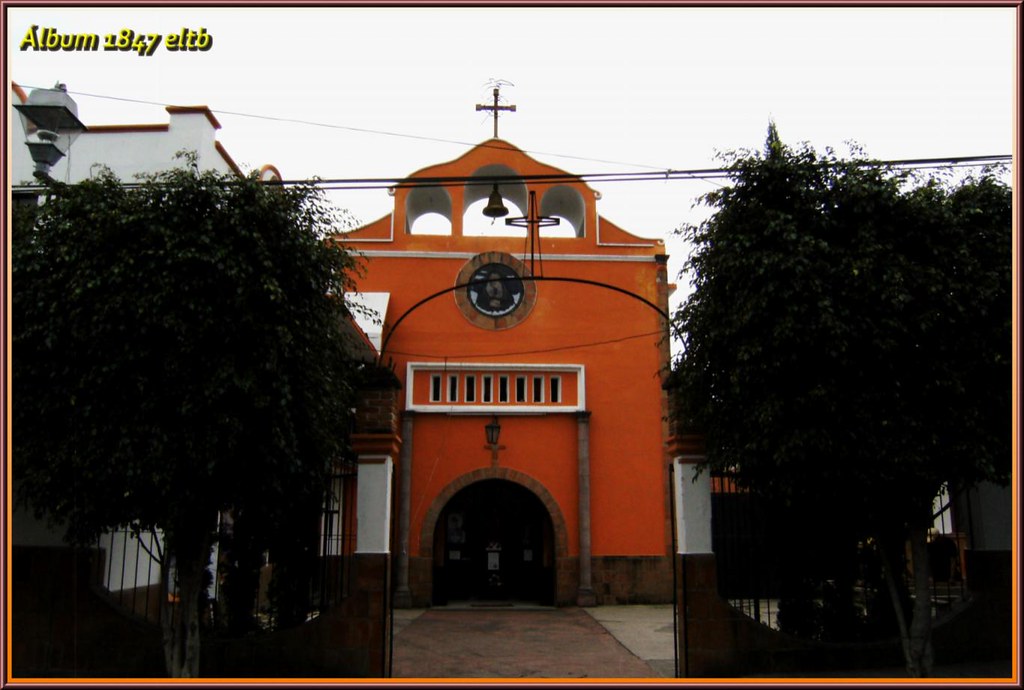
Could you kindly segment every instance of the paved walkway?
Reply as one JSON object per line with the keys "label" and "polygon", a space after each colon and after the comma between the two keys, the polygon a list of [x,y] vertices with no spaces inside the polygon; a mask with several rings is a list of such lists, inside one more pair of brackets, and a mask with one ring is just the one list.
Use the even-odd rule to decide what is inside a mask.
{"label": "paved walkway", "polygon": [[[605,606],[582,609],[521,606],[507,607],[452,606],[432,609],[394,610],[394,634],[393,679],[508,678],[673,679],[675,669],[672,605]],[[937,665],[932,678],[990,679],[1003,685],[1011,681],[1012,663],[1008,660]],[[750,676],[747,681],[757,678],[902,679],[908,678],[903,668],[877,668],[800,674]]]}
{"label": "paved walkway", "polygon": [[[631,651],[589,612],[599,609],[525,607],[495,608],[448,607],[425,610],[396,610],[392,678],[648,678],[671,677],[674,670],[672,656],[671,606],[663,606],[667,616],[667,675],[663,675],[665,650],[653,642],[659,634],[629,634],[630,620],[627,614],[612,616],[613,610],[637,607],[599,607],[601,615],[644,654],[652,657],[653,664]],[[648,619],[643,624],[648,630],[652,627]]]}

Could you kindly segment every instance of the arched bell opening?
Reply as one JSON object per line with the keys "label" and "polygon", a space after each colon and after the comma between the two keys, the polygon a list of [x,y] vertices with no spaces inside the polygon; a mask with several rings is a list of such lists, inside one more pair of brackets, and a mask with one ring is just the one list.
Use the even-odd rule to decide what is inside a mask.
{"label": "arched bell opening", "polygon": [[[521,237],[525,236],[525,230],[519,227],[506,226],[504,218],[524,216],[527,205],[527,190],[523,182],[487,183],[485,178],[467,184],[464,189],[463,218],[463,234],[469,236],[502,236]],[[473,173],[472,178],[504,177],[518,175],[516,170],[501,164],[491,164],[478,169]],[[503,216],[485,215],[484,211],[490,203],[495,186],[508,213]]]}
{"label": "arched bell opening", "polygon": [[547,190],[543,195],[540,206],[540,215],[544,217],[556,217],[561,222],[557,225],[540,228],[540,235],[548,237],[570,237],[581,238],[585,236],[585,229],[586,207],[581,193],[575,188],[564,185],[558,185]]}
{"label": "arched bell opening", "polygon": [[406,233],[411,234],[442,235],[450,235],[452,231],[452,202],[448,191],[441,187],[418,187],[409,191],[406,197],[405,209],[406,223]]}

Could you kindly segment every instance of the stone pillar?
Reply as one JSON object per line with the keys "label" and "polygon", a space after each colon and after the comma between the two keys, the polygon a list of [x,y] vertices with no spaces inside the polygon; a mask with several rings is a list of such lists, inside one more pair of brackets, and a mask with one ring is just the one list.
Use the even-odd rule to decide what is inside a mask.
{"label": "stone pillar", "polygon": [[385,554],[390,552],[390,541],[393,461],[390,455],[376,456],[361,456],[357,459],[359,463],[357,486],[357,531],[356,554],[369,553]]}
{"label": "stone pillar", "polygon": [[675,462],[675,485],[678,552],[686,554],[712,554],[711,519],[711,485],[709,473],[706,471],[698,475],[696,471],[696,461],[688,460],[684,457],[676,457]]}
{"label": "stone pillar", "polygon": [[396,588],[394,602],[394,608],[410,608],[412,604],[409,583],[409,558],[412,456],[413,450],[414,411],[406,410],[403,414],[401,435],[402,441],[400,456],[398,510],[398,538],[396,564]]}
{"label": "stone pillar", "polygon": [[577,606],[592,606],[596,604],[596,597],[592,587],[592,575],[590,485],[590,456],[589,451],[590,411],[581,411],[577,413],[578,439],[578,490],[579,554],[579,585],[577,593]]}
{"label": "stone pillar", "polygon": [[353,611],[349,617],[355,652],[365,663],[365,675],[387,677],[391,674],[389,647],[391,642],[389,621],[391,581],[391,538],[393,455],[358,455],[356,552],[352,558],[357,596],[351,598],[360,604],[358,611]]}
{"label": "stone pillar", "polygon": [[716,562],[712,549],[711,514],[711,483],[709,472],[696,473],[696,467],[705,459],[704,438],[694,435],[673,436],[670,445],[674,468],[674,498],[676,507],[677,559],[679,572],[677,606],[679,672],[681,677],[704,677],[722,665],[722,659],[732,659],[735,652],[735,641],[723,632],[729,629],[728,622],[723,618],[717,590]]}
{"label": "stone pillar", "polygon": [[[393,483],[394,459],[400,455],[401,440],[396,433],[364,433],[352,434],[351,444],[358,461],[356,504],[356,550],[351,559],[352,593],[345,601],[342,617],[345,621],[339,637],[332,634],[328,645],[334,658],[350,658],[360,666],[355,675],[366,677],[389,677],[391,672],[391,631],[390,620],[393,567],[392,552]],[[377,407],[383,417],[390,417],[391,404],[383,404]],[[394,398],[393,391],[388,391],[390,398]]]}

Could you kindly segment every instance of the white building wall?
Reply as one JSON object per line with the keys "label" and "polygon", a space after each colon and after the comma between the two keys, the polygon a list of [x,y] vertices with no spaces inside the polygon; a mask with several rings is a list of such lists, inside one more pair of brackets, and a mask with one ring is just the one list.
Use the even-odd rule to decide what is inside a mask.
{"label": "white building wall", "polygon": [[113,592],[148,587],[159,583],[161,574],[160,562],[151,556],[159,554],[162,549],[162,535],[158,533],[142,533],[136,538],[127,531],[118,531],[101,536],[98,545],[102,552],[103,557],[101,578],[104,587]]}
{"label": "white building wall", "polygon": [[[216,131],[221,125],[206,107],[167,107],[169,121],[162,123],[137,125],[97,126],[79,135],[72,145],[68,154],[52,167],[50,175],[57,180],[71,183],[90,178],[99,164],[108,167],[123,181],[130,182],[139,174],[156,172],[183,165],[184,161],[175,157],[180,150],[197,152],[199,169],[225,173],[238,172],[233,162],[217,146]],[[11,184],[32,184],[34,166],[26,146],[24,125],[13,105],[22,102],[18,89],[12,89],[10,113],[11,129]],[[79,118],[88,128],[87,115],[79,108]]]}

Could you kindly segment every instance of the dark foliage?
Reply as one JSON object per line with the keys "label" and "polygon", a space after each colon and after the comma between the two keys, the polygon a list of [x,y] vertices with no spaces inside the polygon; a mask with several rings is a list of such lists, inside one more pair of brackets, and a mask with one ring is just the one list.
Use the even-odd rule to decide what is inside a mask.
{"label": "dark foliage", "polygon": [[75,185],[53,184],[40,205],[14,218],[12,251],[14,476],[20,486],[19,498],[65,528],[68,541],[88,545],[106,530],[121,525],[161,530],[179,578],[200,578],[221,511],[259,512],[263,526],[285,525],[297,507],[320,506],[328,472],[345,451],[356,368],[342,325],[349,316],[343,295],[357,266],[354,257],[327,238],[339,229],[337,217],[314,186],[269,187],[256,180],[196,172],[194,167],[171,170],[127,186],[107,172]]}

